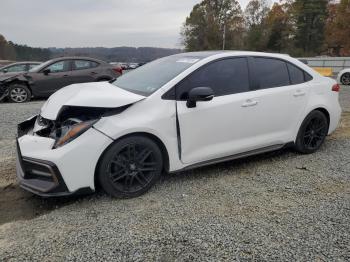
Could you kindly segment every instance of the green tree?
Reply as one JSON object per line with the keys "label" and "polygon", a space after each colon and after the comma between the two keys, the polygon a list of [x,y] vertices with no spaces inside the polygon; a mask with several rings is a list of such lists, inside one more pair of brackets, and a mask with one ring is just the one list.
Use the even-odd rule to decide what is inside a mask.
{"label": "green tree", "polygon": [[295,41],[296,47],[301,49],[307,55],[312,55],[319,54],[322,50],[324,46],[325,32],[325,27],[327,16],[327,10],[328,0],[295,0],[294,6],[295,24],[296,28]]}
{"label": "green tree", "polygon": [[9,42],[9,43],[13,48],[14,49],[16,54],[17,60],[23,61],[24,60],[31,60],[44,61],[50,59],[51,55],[51,53],[49,49],[45,48],[35,48],[24,45],[20,45]]}
{"label": "green tree", "polygon": [[266,21],[267,15],[270,9],[267,0],[251,0],[248,4],[244,12],[247,31],[245,37],[245,42],[247,50],[262,51],[266,50],[267,43],[268,39],[268,31],[266,25]]}
{"label": "green tree", "polygon": [[341,0],[340,4],[335,4],[331,3],[328,7],[329,13],[326,26],[326,42],[329,52],[329,54],[338,56],[343,55],[350,55],[350,0]]}
{"label": "green tree", "polygon": [[15,60],[16,58],[16,54],[14,49],[12,45],[6,41],[5,37],[4,36],[0,34],[0,59],[11,60]]}
{"label": "green tree", "polygon": [[266,19],[266,26],[269,32],[268,35],[267,46],[267,50],[281,52],[292,52],[293,48],[293,43],[294,31],[292,18],[290,10],[291,10],[291,4],[287,2],[283,3],[275,3],[269,12]]}
{"label": "green tree", "polygon": [[243,16],[241,8],[239,4],[236,0],[203,0],[200,4],[195,5],[189,17],[187,17],[182,29],[182,37],[183,43],[187,51],[204,50],[215,50],[222,49],[224,41],[226,49],[236,49],[241,48],[243,44],[242,37],[244,30]]}

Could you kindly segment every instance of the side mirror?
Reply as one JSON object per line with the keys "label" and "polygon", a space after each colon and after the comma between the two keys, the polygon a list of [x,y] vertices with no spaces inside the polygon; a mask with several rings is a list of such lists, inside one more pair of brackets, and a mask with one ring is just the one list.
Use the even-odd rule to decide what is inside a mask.
{"label": "side mirror", "polygon": [[42,71],[44,75],[48,75],[51,71],[51,70],[47,68],[48,69],[45,69]]}
{"label": "side mirror", "polygon": [[192,108],[196,107],[196,103],[199,101],[210,101],[214,98],[214,94],[213,90],[209,87],[197,87],[190,90],[188,97],[187,103],[186,104],[188,108]]}
{"label": "side mirror", "polygon": [[3,71],[2,69],[3,73],[7,73],[8,71],[8,69],[3,69]]}

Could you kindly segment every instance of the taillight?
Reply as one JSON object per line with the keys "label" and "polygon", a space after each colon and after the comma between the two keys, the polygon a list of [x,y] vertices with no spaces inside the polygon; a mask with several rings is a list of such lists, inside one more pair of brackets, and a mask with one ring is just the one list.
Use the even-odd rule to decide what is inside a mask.
{"label": "taillight", "polygon": [[121,67],[116,67],[112,69],[117,73],[122,74],[123,74],[123,71]]}
{"label": "taillight", "polygon": [[332,86],[332,91],[337,92],[341,91],[340,90],[340,85],[338,84],[336,84]]}

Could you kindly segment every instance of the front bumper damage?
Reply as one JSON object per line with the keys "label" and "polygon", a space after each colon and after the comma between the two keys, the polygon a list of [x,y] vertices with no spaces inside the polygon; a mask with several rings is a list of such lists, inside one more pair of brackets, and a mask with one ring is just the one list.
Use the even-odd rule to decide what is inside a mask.
{"label": "front bumper damage", "polygon": [[[45,197],[53,197],[92,193],[95,189],[94,180],[94,173],[99,157],[103,151],[111,142],[109,138],[92,128],[71,143],[59,149],[53,149],[54,140],[49,138],[36,135],[33,130],[38,117],[36,116],[23,122],[18,125],[18,137],[16,143],[16,172],[20,187],[35,194]],[[90,142],[93,141],[98,144],[94,145]]]}
{"label": "front bumper damage", "polygon": [[22,188],[35,194],[46,197],[51,196],[63,196],[72,194],[68,190],[66,185],[56,165],[48,161],[39,160],[30,158],[22,157],[21,152],[19,145],[17,140],[16,152],[17,150],[16,163],[16,169],[17,177]]}
{"label": "front bumper damage", "polygon": [[[49,161],[41,160],[28,157],[23,157],[21,151],[19,143],[17,138],[16,143],[16,172],[19,183],[22,188],[33,193],[44,197],[55,196],[62,196],[71,195],[56,165]],[[19,124],[17,129],[18,139],[28,134],[32,134],[33,130],[37,117],[37,115]]]}

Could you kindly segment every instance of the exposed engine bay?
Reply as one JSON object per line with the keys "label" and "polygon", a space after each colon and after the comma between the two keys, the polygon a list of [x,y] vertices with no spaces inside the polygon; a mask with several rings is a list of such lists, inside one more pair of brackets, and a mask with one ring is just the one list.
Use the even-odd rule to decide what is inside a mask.
{"label": "exposed engine bay", "polygon": [[60,111],[56,120],[51,120],[44,118],[40,115],[34,117],[18,125],[18,136],[20,137],[26,134],[36,135],[38,136],[50,138],[55,140],[54,149],[64,145],[73,140],[93,126],[97,122],[103,117],[119,114],[129,107],[131,105],[128,105],[116,108],[101,108],[91,107],[69,106],[63,106]]}

